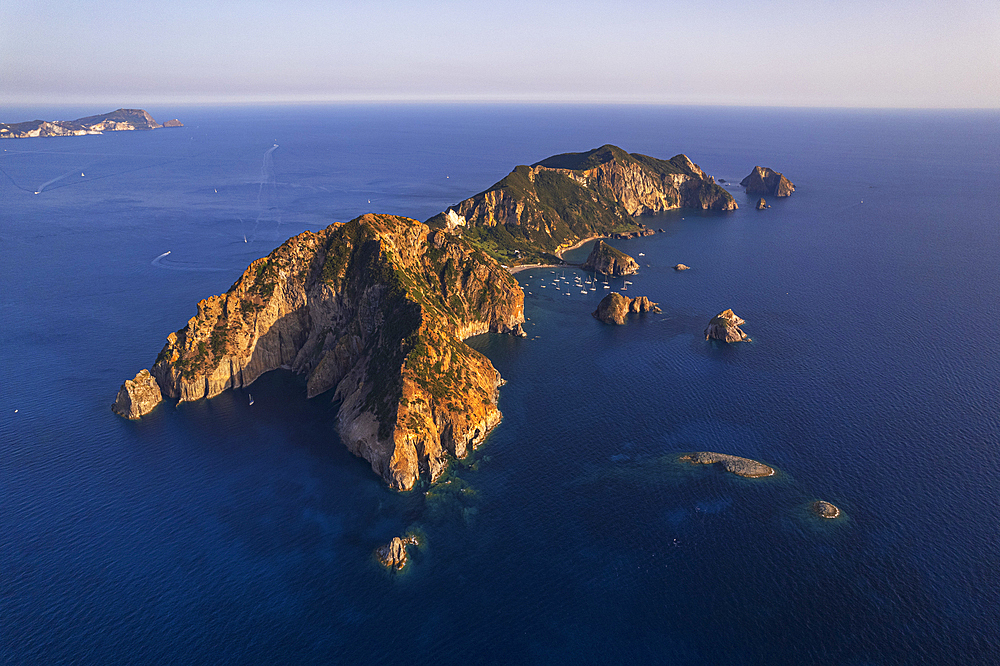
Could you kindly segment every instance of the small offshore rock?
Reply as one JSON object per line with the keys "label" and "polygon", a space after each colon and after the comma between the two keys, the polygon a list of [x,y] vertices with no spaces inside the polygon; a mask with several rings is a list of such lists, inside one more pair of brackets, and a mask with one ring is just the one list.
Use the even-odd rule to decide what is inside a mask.
{"label": "small offshore rock", "polygon": [[631,257],[625,253],[607,244],[602,240],[597,240],[590,254],[582,267],[585,271],[594,271],[612,276],[623,276],[635,273],[639,267],[638,263]]}
{"label": "small offshore rock", "polygon": [[776,470],[755,460],[724,454],[712,452],[696,452],[681,456],[680,460],[689,462],[698,465],[705,465],[718,464],[728,472],[747,478],[759,478],[774,475]]}
{"label": "small offshore rock", "polygon": [[682,263],[678,263],[673,268],[677,271],[681,271],[688,270],[691,268],[690,267]]}
{"label": "small offshore rock", "polygon": [[840,512],[839,508],[829,502],[820,500],[813,503],[811,507],[814,513],[823,518],[828,519],[834,519],[840,516]]}
{"label": "small offshore rock", "polygon": [[756,210],[762,210],[768,207],[764,198],[760,198],[756,205]]}
{"label": "small offshore rock", "polygon": [[625,324],[628,313],[661,312],[660,308],[646,297],[642,296],[632,299],[617,292],[612,292],[603,298],[598,307],[591,315],[603,322],[621,325]]}
{"label": "small offshore rock", "polygon": [[183,127],[183,123],[177,119],[171,119],[163,123],[162,127],[164,128]]}
{"label": "small offshore rock", "polygon": [[116,414],[131,420],[137,420],[154,409],[162,400],[162,395],[159,386],[156,381],[147,369],[143,369],[131,380],[126,380],[121,387],[116,399],[111,408]]}
{"label": "small offshore rock", "polygon": [[395,537],[387,544],[376,549],[375,554],[380,564],[388,568],[399,570],[404,567],[408,559],[407,546],[420,544],[415,536],[408,537]]}
{"label": "small offshore rock", "polygon": [[524,331],[521,323],[516,323],[510,330],[508,334],[519,337],[527,337],[527,333]]}
{"label": "small offshore rock", "polygon": [[741,181],[740,185],[746,188],[746,193],[782,197],[786,197],[796,190],[794,184],[778,172],[766,167],[755,166],[753,171]]}
{"label": "small offshore rock", "polygon": [[714,338],[729,343],[745,341],[751,341],[751,338],[744,333],[739,327],[747,322],[743,319],[735,315],[730,308],[713,317],[710,321],[704,332],[707,340]]}

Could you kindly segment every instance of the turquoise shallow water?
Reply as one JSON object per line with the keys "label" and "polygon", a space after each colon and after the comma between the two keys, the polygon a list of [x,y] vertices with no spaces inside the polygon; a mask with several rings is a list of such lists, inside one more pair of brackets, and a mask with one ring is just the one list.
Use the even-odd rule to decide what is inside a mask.
{"label": "turquoise shallow water", "polygon": [[[0,148],[0,374],[0,660],[9,663],[372,663],[401,658],[415,663],[606,662],[636,659],[675,664],[841,664],[990,663],[1000,659],[1000,635],[992,618],[998,605],[998,354],[991,327],[997,311],[1000,118],[994,114],[597,107],[400,107],[150,109],[154,116],[182,118],[180,130],[5,142]],[[664,234],[614,243],[643,264],[626,293],[651,297],[664,311],[612,328],[589,316],[604,291],[556,293],[551,268],[523,271],[529,339],[483,336],[469,342],[488,355],[509,383],[500,392],[504,421],[479,451],[428,493],[392,494],[335,439],[332,404],[304,399],[301,379],[279,371],[244,390],[176,408],[163,406],[139,423],[121,421],[108,408],[121,381],[152,362],[167,333],[183,326],[200,298],[226,290],[247,264],[293,234],[373,210],[425,218],[497,181],[515,165],[610,142],[661,158],[684,152],[715,177],[737,182],[756,164],[773,166],[796,182],[796,194],[759,213],[736,187],[740,210],[730,214],[672,213],[649,222]],[[702,448],[758,458],[780,472],[755,482],[676,463],[678,453]],[[420,530],[425,542],[401,576],[384,573],[371,559],[374,547],[406,529]],[[729,347],[704,341],[701,332],[711,315],[731,306],[754,342]],[[815,498],[836,502],[845,518],[823,523],[806,511]],[[40,109],[20,117],[75,117],[88,111]]]}

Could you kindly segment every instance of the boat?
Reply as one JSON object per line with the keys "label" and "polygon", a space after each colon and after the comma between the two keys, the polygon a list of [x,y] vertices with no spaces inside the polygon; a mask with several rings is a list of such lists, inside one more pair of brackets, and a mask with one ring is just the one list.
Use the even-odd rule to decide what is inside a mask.
{"label": "boat", "polygon": [[248,393],[249,399],[249,405],[253,405],[254,403],[254,399],[253,399],[251,394]]}

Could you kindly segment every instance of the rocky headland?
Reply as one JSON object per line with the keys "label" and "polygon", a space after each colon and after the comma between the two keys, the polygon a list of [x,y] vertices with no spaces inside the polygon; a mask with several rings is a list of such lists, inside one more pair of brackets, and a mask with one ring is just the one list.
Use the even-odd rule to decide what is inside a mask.
{"label": "rocky headland", "polygon": [[598,240],[594,245],[591,252],[581,268],[586,271],[593,271],[615,277],[633,274],[639,269],[639,265],[632,257],[609,245],[602,240]]}
{"label": "rocky headland", "polygon": [[841,513],[839,508],[829,502],[820,500],[815,502],[811,505],[811,510],[820,517],[826,519],[834,519],[839,517]]}
{"label": "rocky headland", "polygon": [[36,120],[10,124],[0,123],[0,138],[24,138],[100,134],[106,131],[150,130],[165,127],[179,127],[183,125],[177,120],[172,120],[161,126],[143,109],[119,109],[108,113],[66,121],[50,121]]}
{"label": "rocky headland", "polygon": [[284,367],[305,375],[308,398],[332,391],[332,399],[340,404],[337,427],[341,440],[355,454],[367,460],[390,487],[407,491],[421,479],[433,481],[444,471],[449,455],[461,458],[482,441],[502,417],[495,403],[502,379],[489,360],[462,342],[466,337],[487,332],[511,332],[523,321],[523,293],[514,278],[481,250],[459,236],[399,216],[366,215],[344,224],[335,224],[317,233],[307,232],[291,238],[265,258],[254,261],[227,293],[199,301],[197,314],[181,330],[170,334],[151,371],[163,395],[183,402],[212,397],[229,388],[249,385],[265,372]]}
{"label": "rocky headland", "polygon": [[788,197],[795,189],[794,185],[780,173],[766,167],[755,166],[752,172],[739,183],[746,188],[747,195],[766,195],[780,197]]}
{"label": "rocky headland", "polygon": [[633,299],[613,291],[602,299],[592,316],[605,323],[621,325],[626,324],[627,315],[651,312],[661,312],[659,307],[644,296],[637,297]]}
{"label": "rocky headland", "polygon": [[747,341],[751,341],[751,338],[744,333],[739,327],[747,322],[734,314],[730,308],[713,317],[710,321],[704,332],[707,340],[712,339],[716,339],[729,343]]}
{"label": "rocky headland", "polygon": [[712,452],[696,452],[682,456],[678,459],[697,465],[718,465],[728,472],[747,478],[758,478],[774,475],[776,470],[764,464],[754,460],[730,455]]}
{"label": "rocky headland", "polygon": [[636,220],[637,216],[680,208],[727,211],[738,207],[732,196],[686,156],[678,155],[667,161],[639,154],[630,154],[615,146],[607,145],[587,152],[556,155],[529,166],[518,166],[506,177],[488,189],[455,205],[427,222],[434,227],[463,227],[465,236],[476,242],[503,264],[559,263],[555,251],[586,238],[616,234],[629,237],[654,233]]}

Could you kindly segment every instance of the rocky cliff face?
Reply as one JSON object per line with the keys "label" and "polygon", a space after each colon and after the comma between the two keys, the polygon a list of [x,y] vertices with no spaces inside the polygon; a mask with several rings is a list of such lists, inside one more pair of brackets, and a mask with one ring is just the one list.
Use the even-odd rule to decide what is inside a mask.
{"label": "rocky cliff face", "polygon": [[730,194],[683,154],[666,161],[628,152],[608,145],[585,153],[572,153],[554,156],[530,166],[519,166],[509,175],[489,189],[454,206],[428,223],[444,225],[458,221],[466,228],[465,234],[475,239],[502,261],[529,263],[586,237],[641,230],[634,218],[643,214],[682,208],[713,210],[733,210],[738,206]]}
{"label": "rocky cliff face", "polygon": [[[755,166],[753,171],[741,181],[740,185],[746,187],[746,194],[757,195],[765,195],[781,197],[788,197],[795,189],[794,185],[780,173],[765,167]],[[758,204],[758,209],[762,208]]]}
{"label": "rocky cliff face", "polygon": [[739,327],[746,323],[743,319],[735,315],[731,309],[727,309],[711,319],[705,330],[706,340],[713,339],[717,339],[728,343],[746,341],[751,341],[751,338],[744,333]]}
{"label": "rocky cliff face", "polygon": [[597,240],[588,258],[582,266],[583,270],[593,271],[612,276],[621,276],[633,274],[639,269],[638,263],[631,257],[625,253],[607,244],[602,240]]}
{"label": "rocky cliff face", "polygon": [[265,258],[254,261],[227,293],[198,302],[198,312],[183,329],[171,334],[151,371],[164,395],[184,402],[214,396],[229,388],[248,385],[265,372],[282,366],[306,375],[309,397],[333,390],[333,399],[340,402],[337,431],[348,449],[369,461],[374,469],[393,489],[411,489],[420,478],[434,480],[444,471],[448,456],[463,457],[501,421],[495,398],[502,379],[489,361],[461,340],[486,331],[507,332],[523,321],[523,293],[514,278],[492,259],[460,237],[399,216],[367,215],[345,224],[335,224],[318,233],[306,232],[289,240]]}
{"label": "rocky cliff face", "polygon": [[115,401],[112,406],[112,410],[119,415],[130,420],[136,420],[148,413],[160,403],[162,399],[161,392],[157,383],[148,370],[144,369],[137,374],[134,379],[125,381],[122,386]]}
{"label": "rocky cliff face", "polygon": [[[143,109],[119,109],[109,113],[81,118],[69,121],[47,121],[37,120],[11,124],[0,123],[0,138],[21,138],[99,134],[106,131],[148,130],[162,127]],[[172,126],[180,126],[179,121],[169,121],[178,124]]]}
{"label": "rocky cliff face", "polygon": [[598,307],[591,315],[605,323],[611,323],[619,325],[625,324],[628,314],[634,313],[661,312],[660,308],[646,297],[642,296],[633,299],[616,292],[612,292],[603,298]]}

